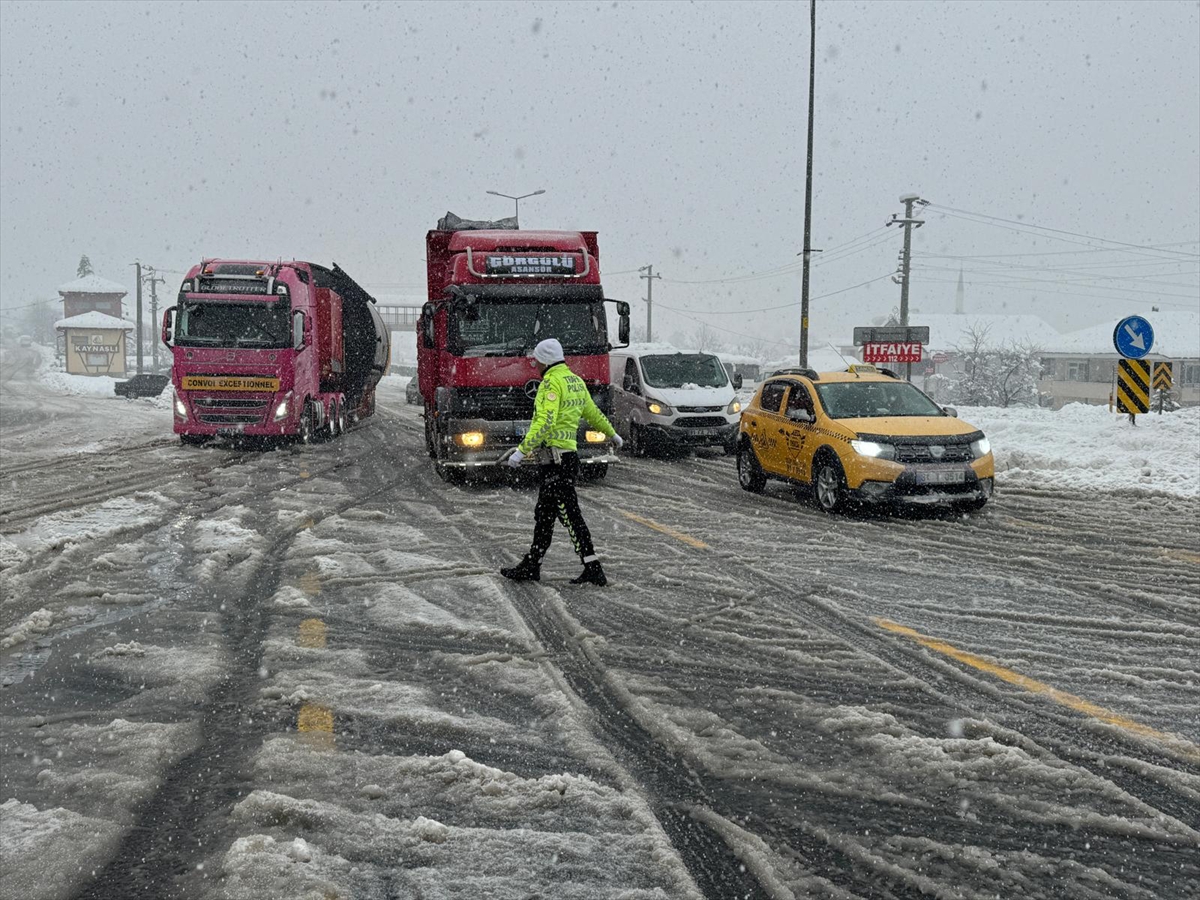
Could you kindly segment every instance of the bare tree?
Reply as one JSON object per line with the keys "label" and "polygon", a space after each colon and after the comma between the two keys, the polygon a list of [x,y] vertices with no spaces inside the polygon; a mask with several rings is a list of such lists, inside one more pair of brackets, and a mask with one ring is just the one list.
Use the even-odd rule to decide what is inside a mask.
{"label": "bare tree", "polygon": [[961,341],[954,347],[957,374],[951,391],[955,401],[964,405],[988,405],[1006,407],[1017,405],[1037,405],[1039,401],[1038,380],[1041,374],[1041,347],[1032,341],[1012,339],[1001,344],[991,341],[991,326],[974,323],[963,330]]}
{"label": "bare tree", "polygon": [[701,322],[688,336],[688,341],[692,349],[697,352],[716,351],[724,349],[724,344],[709,325]]}

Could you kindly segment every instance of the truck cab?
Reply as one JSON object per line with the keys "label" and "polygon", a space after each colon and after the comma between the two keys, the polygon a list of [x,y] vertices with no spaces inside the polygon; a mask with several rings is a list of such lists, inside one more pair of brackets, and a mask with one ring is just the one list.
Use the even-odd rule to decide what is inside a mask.
{"label": "truck cab", "polygon": [[[427,237],[428,299],[417,322],[418,380],[424,407],[426,447],[440,477],[452,481],[494,465],[507,450],[518,445],[528,430],[540,376],[530,352],[540,340],[555,336],[563,345],[568,366],[586,383],[599,409],[611,414],[608,305],[616,305],[618,343],[628,343],[629,305],[606,299],[600,281],[598,240],[595,232],[516,230],[514,222],[488,223],[466,222],[448,214]],[[581,427],[578,440],[580,460],[585,475],[602,476],[612,458],[606,438]]]}

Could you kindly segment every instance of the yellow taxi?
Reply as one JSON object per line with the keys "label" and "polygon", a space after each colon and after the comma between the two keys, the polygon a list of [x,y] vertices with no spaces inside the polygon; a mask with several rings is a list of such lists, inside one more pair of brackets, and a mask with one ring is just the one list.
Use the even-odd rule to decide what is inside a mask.
{"label": "yellow taxi", "polygon": [[994,492],[994,461],[988,440],[981,431],[958,419],[953,408],[943,408],[915,386],[871,365],[856,365],[843,372],[818,373],[809,369],[786,369],[774,373],[764,381],[740,418],[736,467],[742,488],[759,493],[770,478],[809,488],[819,508],[832,513],[854,503],[906,502],[951,504],[978,509],[986,503]]}

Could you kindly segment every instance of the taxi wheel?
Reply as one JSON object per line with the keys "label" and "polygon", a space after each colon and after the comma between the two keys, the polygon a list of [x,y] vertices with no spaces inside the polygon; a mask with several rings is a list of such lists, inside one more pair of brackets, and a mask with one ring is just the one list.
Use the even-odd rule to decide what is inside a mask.
{"label": "taxi wheel", "polygon": [[845,507],[845,477],[840,463],[835,459],[826,456],[817,463],[813,479],[813,495],[818,506],[826,513],[838,512]]}
{"label": "taxi wheel", "polygon": [[756,458],[750,443],[746,441],[739,448],[737,455],[737,467],[739,484],[745,490],[756,493],[761,492],[765,486],[766,478]]}

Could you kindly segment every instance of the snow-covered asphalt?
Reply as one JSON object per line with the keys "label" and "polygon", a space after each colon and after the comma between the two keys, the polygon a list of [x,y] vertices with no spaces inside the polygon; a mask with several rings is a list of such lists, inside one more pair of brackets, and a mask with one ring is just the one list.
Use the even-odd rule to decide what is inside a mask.
{"label": "snow-covered asphalt", "polygon": [[0,896],[27,898],[916,898],[1186,898],[1200,893],[1200,501],[1178,496],[1033,487],[1007,489],[981,514],[830,518],[780,486],[759,497],[741,492],[727,457],[622,461],[603,482],[581,486],[582,502],[612,583],[605,590],[568,585],[578,568],[561,533],[537,585],[512,585],[495,574],[528,546],[534,490],[502,483],[456,487],[438,482],[422,449],[421,418],[391,390],[376,417],[335,442],[263,453],[227,447],[182,448],[162,429],[68,455],[6,455],[0,467],[0,856]]}

